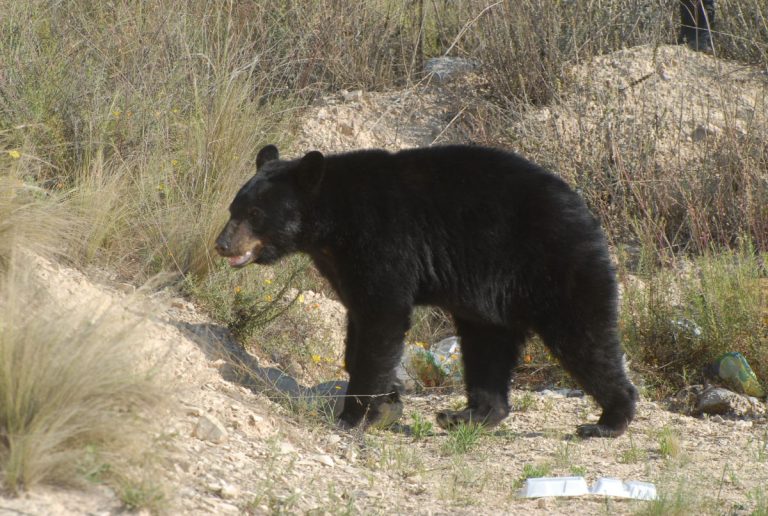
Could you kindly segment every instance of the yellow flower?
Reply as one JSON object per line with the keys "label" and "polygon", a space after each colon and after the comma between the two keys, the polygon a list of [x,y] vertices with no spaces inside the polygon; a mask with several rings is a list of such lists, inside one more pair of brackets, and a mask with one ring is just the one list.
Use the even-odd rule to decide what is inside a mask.
{"label": "yellow flower", "polygon": [[122,113],[121,110],[117,109],[116,109],[112,111],[112,115],[116,118],[118,118],[120,117]]}
{"label": "yellow flower", "polygon": [[274,280],[269,279],[265,279],[264,282],[265,285],[271,285],[273,281]]}
{"label": "yellow flower", "polygon": [[305,299],[304,295],[302,294],[301,293],[298,297],[298,301],[301,303],[304,303]]}
{"label": "yellow flower", "polygon": [[320,363],[322,359],[320,355],[316,354],[311,355],[311,357],[312,363],[318,364]]}
{"label": "yellow flower", "polygon": [[13,149],[15,150],[8,150],[7,153],[11,158],[16,159],[20,159],[21,155],[21,153],[17,150]]}
{"label": "yellow flower", "polygon": [[428,349],[428,344],[425,342],[418,341],[413,344],[416,346],[424,349]]}
{"label": "yellow flower", "polygon": [[172,166],[174,167],[178,166],[178,162],[179,163],[177,159],[172,159],[171,162]]}
{"label": "yellow flower", "polygon": [[264,296],[264,300],[268,302],[271,302],[273,300],[273,296],[268,294]]}
{"label": "yellow flower", "polygon": [[241,291],[242,290],[240,286],[236,286],[234,289],[234,292],[237,294],[239,294]]}
{"label": "yellow flower", "polygon": [[341,386],[336,385],[335,388],[337,390],[341,390]]}

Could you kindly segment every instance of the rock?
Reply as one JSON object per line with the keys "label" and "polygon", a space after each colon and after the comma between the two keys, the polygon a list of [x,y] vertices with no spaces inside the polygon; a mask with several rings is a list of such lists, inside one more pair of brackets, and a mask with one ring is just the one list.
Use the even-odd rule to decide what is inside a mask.
{"label": "rock", "polygon": [[286,373],[293,377],[300,377],[303,373],[303,368],[299,363],[295,361],[291,361],[286,367]]}
{"label": "rock", "polygon": [[683,388],[673,396],[667,400],[668,409],[674,412],[677,412],[685,414],[694,414],[699,400],[704,390],[704,386],[700,385],[692,385]]}
{"label": "rock", "polygon": [[194,307],[191,303],[181,298],[173,298],[170,303],[171,307],[175,308],[180,310],[193,311]]}
{"label": "rock", "polygon": [[766,409],[765,405],[755,398],[739,394],[723,388],[717,387],[708,387],[700,396],[696,405],[695,412],[698,414],[715,414],[720,415],[725,414],[740,417],[760,416],[766,414]]}
{"label": "rock", "polygon": [[694,130],[691,134],[691,137],[694,142],[699,142],[711,136],[715,136],[719,133],[719,129],[716,127],[710,124],[705,125],[699,124]]}
{"label": "rock", "polygon": [[432,75],[433,79],[440,83],[454,79],[469,72],[478,67],[478,62],[474,60],[455,57],[447,57],[437,57],[428,59],[424,66],[425,73]]}
{"label": "rock", "polygon": [[335,463],[333,459],[328,455],[323,454],[321,455],[316,455],[312,457],[313,460],[317,462],[326,466],[333,467],[335,466]]}
{"label": "rock", "polygon": [[198,421],[193,434],[197,438],[202,440],[218,444],[227,440],[228,434],[223,424],[211,415],[202,415]]}
{"label": "rock", "polygon": [[233,499],[238,497],[240,491],[238,487],[234,485],[224,482],[222,482],[218,493],[222,498],[227,499]]}
{"label": "rock", "polygon": [[721,388],[714,388],[706,391],[698,398],[696,405],[695,411],[704,414],[724,414],[728,412],[730,407],[730,402],[734,393]]}
{"label": "rock", "polygon": [[345,102],[350,102],[362,100],[363,94],[362,90],[356,90],[350,91],[342,90],[341,95]]}

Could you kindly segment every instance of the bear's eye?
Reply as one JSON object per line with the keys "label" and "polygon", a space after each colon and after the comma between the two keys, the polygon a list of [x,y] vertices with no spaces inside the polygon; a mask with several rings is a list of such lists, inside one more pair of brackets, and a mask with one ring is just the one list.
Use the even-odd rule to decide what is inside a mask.
{"label": "bear's eye", "polygon": [[264,210],[256,206],[253,206],[248,209],[249,220],[250,219],[252,223],[257,223],[264,219],[265,214]]}

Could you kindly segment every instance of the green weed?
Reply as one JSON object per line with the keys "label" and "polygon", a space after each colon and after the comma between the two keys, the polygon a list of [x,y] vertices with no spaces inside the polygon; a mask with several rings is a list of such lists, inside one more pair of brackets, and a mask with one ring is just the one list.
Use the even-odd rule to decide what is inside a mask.
{"label": "green weed", "polygon": [[658,437],[659,453],[664,458],[678,458],[682,451],[682,446],[679,433],[670,427],[664,427],[659,433]]}
{"label": "green weed", "polygon": [[419,440],[434,435],[433,428],[433,423],[425,418],[419,413],[413,413],[411,417],[412,418],[412,422],[410,426],[412,435],[414,439]]}
{"label": "green weed", "polygon": [[442,448],[443,452],[447,455],[465,454],[476,445],[485,432],[484,428],[480,425],[471,423],[469,424],[461,424],[448,432],[447,440],[443,443]]}
{"label": "green weed", "polygon": [[522,473],[515,483],[515,487],[518,488],[522,487],[527,479],[532,478],[537,478],[546,477],[550,475],[552,471],[552,465],[549,463],[541,463],[537,464],[528,464],[524,465]]}

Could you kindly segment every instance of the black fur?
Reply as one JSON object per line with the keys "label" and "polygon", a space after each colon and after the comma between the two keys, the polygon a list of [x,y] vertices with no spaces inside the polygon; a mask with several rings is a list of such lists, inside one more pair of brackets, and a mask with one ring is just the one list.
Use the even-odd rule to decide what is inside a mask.
{"label": "black fur", "polygon": [[349,311],[345,366],[350,376],[348,393],[357,397],[346,403],[340,421],[347,426],[376,421],[382,403],[398,401],[392,372],[399,361],[414,305],[435,305],[452,313],[461,339],[468,404],[464,411],[438,413],[438,423],[446,428],[470,420],[492,426],[508,415],[508,386],[527,336],[535,331],[576,380],[604,409],[598,424],[579,427],[580,436],[620,436],[634,416],[636,391],[625,375],[617,330],[617,286],[603,233],[581,198],[558,177],[512,153],[482,147],[452,146],[407,150],[396,153],[372,150],[326,156],[313,152],[298,160],[281,161],[270,145],[260,153],[259,173],[242,188],[230,207],[231,219],[216,244],[222,256],[240,256],[248,250],[234,242],[234,234],[246,234],[260,242],[249,261],[268,264],[293,251],[308,253]]}

